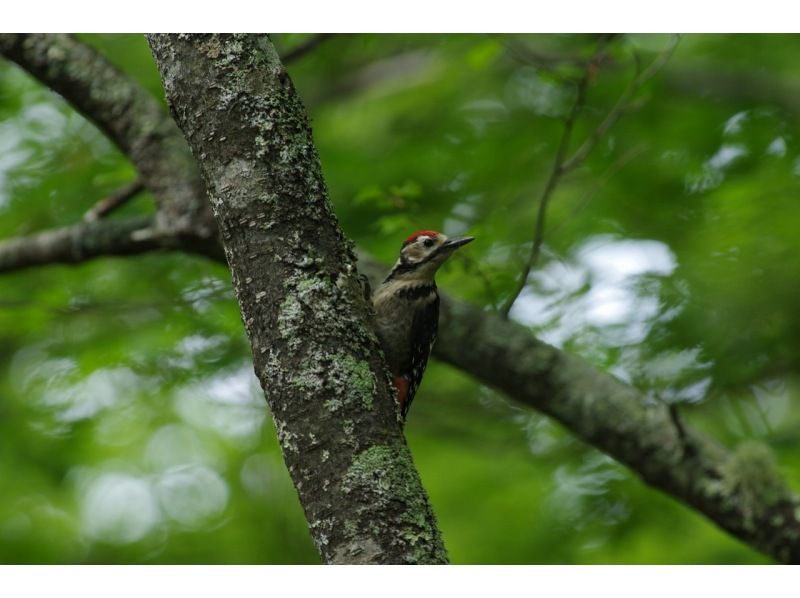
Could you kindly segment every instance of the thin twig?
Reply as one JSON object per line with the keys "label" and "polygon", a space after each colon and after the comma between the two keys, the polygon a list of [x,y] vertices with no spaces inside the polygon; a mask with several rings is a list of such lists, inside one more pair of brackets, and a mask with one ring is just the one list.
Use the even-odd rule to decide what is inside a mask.
{"label": "thin twig", "polygon": [[564,172],[569,172],[581,164],[591,151],[596,143],[624,114],[628,109],[631,101],[641,86],[657,74],[660,69],[669,61],[680,39],[679,35],[674,35],[669,46],[645,69],[638,73],[621,95],[615,104],[603,120],[570,158],[565,161],[563,165]]}
{"label": "thin twig", "polygon": [[682,418],[679,412],[677,404],[671,402],[666,404],[671,421],[674,426],[678,436],[683,454],[682,455],[683,458],[693,458],[696,454],[696,448],[693,444],[687,432]]}
{"label": "thin twig", "polygon": [[482,265],[481,261],[472,257],[471,254],[464,253],[455,257],[461,260],[466,266],[469,271],[473,271],[482,283],[484,296],[490,305],[495,306],[498,304],[498,295],[492,283],[491,278]]}
{"label": "thin twig", "polygon": [[145,189],[144,185],[142,181],[137,179],[105,198],[96,203],[91,209],[86,212],[83,218],[83,222],[93,222],[103,218],[126,203],[131,199]]}
{"label": "thin twig", "polygon": [[596,67],[597,61],[602,58],[602,49],[609,39],[601,39],[600,45],[593,58],[586,65],[584,74],[578,84],[578,93],[572,109],[566,120],[552,169],[541,195],[538,208],[531,251],[515,289],[500,311],[501,316],[507,317],[517,299],[524,289],[531,271],[538,261],[544,239],[544,228],[547,205],[561,178],[579,166],[586,158],[596,144],[629,108],[636,93],[644,83],[653,77],[670,59],[680,38],[675,34],[670,44],[646,69],[642,70],[637,59],[636,64],[636,76],[626,88],[608,114],[569,158],[565,158],[574,124],[585,100],[585,91]]}
{"label": "thin twig", "polygon": [[298,60],[315,49],[315,48],[328,39],[336,35],[332,33],[320,33],[313,36],[307,40],[299,44],[286,53],[281,59],[283,64],[287,65]]}
{"label": "thin twig", "polygon": [[551,229],[550,233],[553,234],[557,232],[585,207],[591,200],[613,177],[616,174],[631,162],[647,151],[647,146],[644,144],[638,144],[626,151],[616,160],[601,173],[593,187],[585,191],[577,202],[578,205],[573,209],[569,216],[556,226]]}
{"label": "thin twig", "polygon": [[[498,41],[505,47],[512,59],[548,73],[555,78],[562,81],[574,81],[575,77],[566,76],[559,70],[565,67],[574,69],[585,70],[591,63],[596,67],[609,65],[614,62],[613,58],[607,55],[584,58],[579,56],[567,54],[548,54],[530,46],[523,41],[505,36],[498,36]],[[598,41],[606,44],[617,34],[599,34]]]}
{"label": "thin twig", "polygon": [[[539,258],[543,241],[545,219],[548,202],[560,179],[564,172],[563,163],[568,149],[573,128],[578,116],[582,109],[585,102],[586,91],[593,72],[592,61],[586,64],[583,74],[577,85],[575,101],[565,121],[553,164],[548,178],[540,196],[535,225],[534,236],[531,252],[522,272],[516,289],[505,303],[499,312],[506,318],[510,310],[527,283],[528,276]],[[599,47],[593,56],[599,56],[601,50]]]}

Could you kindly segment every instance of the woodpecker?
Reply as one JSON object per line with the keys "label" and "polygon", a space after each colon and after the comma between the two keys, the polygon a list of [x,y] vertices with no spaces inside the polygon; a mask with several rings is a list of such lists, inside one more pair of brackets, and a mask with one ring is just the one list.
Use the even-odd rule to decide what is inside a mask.
{"label": "woodpecker", "polygon": [[376,318],[377,332],[391,373],[402,418],[405,422],[409,408],[423,376],[431,350],[437,334],[440,302],[434,277],[439,267],[460,247],[472,241],[475,237],[467,237],[451,239],[441,233],[431,230],[423,230],[410,235],[403,243],[399,258],[388,276],[376,290],[372,298]]}

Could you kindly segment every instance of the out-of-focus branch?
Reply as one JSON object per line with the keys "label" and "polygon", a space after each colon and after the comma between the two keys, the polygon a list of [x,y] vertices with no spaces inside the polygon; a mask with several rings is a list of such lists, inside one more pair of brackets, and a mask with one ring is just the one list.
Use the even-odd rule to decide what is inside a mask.
{"label": "out-of-focus branch", "polygon": [[[534,230],[534,235],[531,252],[519,278],[517,286],[499,312],[506,317],[527,283],[528,276],[538,260],[544,238],[544,230],[546,213],[549,201],[560,179],[565,172],[564,163],[569,146],[573,129],[577,119],[584,106],[587,88],[596,67],[596,61],[590,61],[585,65],[583,74],[577,84],[575,100],[565,120],[556,153],[550,173],[540,196]],[[606,43],[602,40],[593,55],[596,60],[601,58]]]}
{"label": "out-of-focus branch", "polygon": [[376,60],[354,70],[344,77],[331,82],[329,86],[318,95],[303,99],[311,106],[318,105],[341,100],[347,97],[360,94],[383,85],[401,86],[413,84],[427,71],[436,65],[439,58],[438,53],[433,51],[410,50]]}
{"label": "out-of-focus branch", "polygon": [[160,247],[159,243],[152,237],[137,238],[137,233],[153,229],[153,218],[141,217],[90,223],[84,223],[0,241],[0,272],[8,272],[29,267],[58,263],[65,264],[76,264],[99,256],[112,255],[129,255],[153,250]]}
{"label": "out-of-focus branch", "polygon": [[202,242],[193,236],[167,232],[157,228],[154,217],[134,217],[130,218],[102,220],[82,223],[0,241],[0,274],[32,267],[54,264],[78,264],[98,257],[135,255],[157,250],[179,250],[202,255],[220,261],[225,261],[220,246],[214,242]]}
{"label": "out-of-focus branch", "polygon": [[287,52],[281,58],[283,64],[288,65],[298,60],[315,49],[321,44],[335,35],[332,33],[319,33],[314,35],[305,41],[299,44]]}
{"label": "out-of-focus branch", "polygon": [[797,100],[800,95],[800,86],[790,77],[777,77],[765,70],[759,71],[757,62],[747,68],[734,68],[729,64],[721,61],[670,70],[663,75],[666,85],[688,96],[718,99],[734,105],[738,104],[744,109],[757,105],[774,105],[797,118],[800,114],[800,104]]}
{"label": "out-of-focus branch", "polygon": [[[594,68],[608,65],[613,63],[612,58],[607,55],[597,56],[587,58],[571,54],[553,54],[539,50],[518,39],[508,39],[504,34],[498,38],[507,50],[510,57],[518,62],[530,66],[547,73],[552,77],[563,82],[571,79],[563,71],[577,69],[583,71],[592,63]],[[613,36],[607,35],[600,35],[600,41],[606,43]]]}
{"label": "out-of-focus branch", "polygon": [[215,230],[210,210],[195,162],[179,130],[161,104],[134,80],[120,71],[93,48],[71,36],[60,34],[0,34],[0,54],[13,61],[48,87],[58,93],[106,134],[134,164],[144,185],[152,192],[159,206],[156,225],[160,228],[197,234],[202,237],[211,237]]}
{"label": "out-of-focus branch", "polygon": [[531,271],[539,259],[544,239],[545,218],[549,201],[562,177],[581,165],[595,145],[622,116],[631,106],[636,94],[643,84],[655,76],[671,57],[679,40],[679,36],[675,35],[670,44],[644,71],[639,68],[637,58],[637,74],[602,121],[570,157],[566,157],[574,124],[583,106],[588,83],[594,75],[598,63],[604,54],[603,50],[609,38],[602,38],[592,60],[586,63],[584,73],[578,84],[575,102],[565,121],[562,134],[551,171],[539,200],[531,251],[514,290],[502,307],[500,314],[507,317],[514,304],[524,289]]}
{"label": "out-of-focus branch", "polygon": [[[800,103],[796,102],[800,94],[800,87],[787,78],[776,77],[758,69],[758,64],[749,63],[745,68],[723,60],[712,59],[699,63],[677,65],[662,74],[662,79],[665,85],[686,95],[705,98],[713,97],[733,104],[740,103],[743,108],[755,104],[765,104],[776,105],[787,112],[796,116],[800,113]],[[509,39],[505,36],[498,36],[498,40],[504,45],[510,58],[545,72],[560,80],[566,79],[563,73],[566,69],[581,69],[586,65],[586,59],[573,54],[549,53],[518,39]],[[623,62],[606,56],[601,65],[604,71],[623,68]]]}
{"label": "out-of-focus branch", "polygon": [[144,190],[144,185],[141,181],[137,179],[98,202],[89,210],[85,213],[83,218],[84,222],[93,222],[103,218],[126,203],[134,197]]}
{"label": "out-of-focus branch", "polygon": [[675,35],[666,49],[647,67],[636,76],[622,93],[616,103],[603,120],[592,132],[589,136],[570,158],[565,161],[563,165],[564,172],[568,172],[574,169],[584,161],[599,139],[603,137],[616,122],[625,114],[639,89],[648,81],[653,78],[670,59],[680,39],[679,35]]}

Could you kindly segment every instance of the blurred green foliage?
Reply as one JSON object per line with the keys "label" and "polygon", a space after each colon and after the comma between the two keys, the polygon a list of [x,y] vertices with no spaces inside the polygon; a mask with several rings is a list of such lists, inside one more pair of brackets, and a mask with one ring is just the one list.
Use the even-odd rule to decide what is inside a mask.
{"label": "blurred green foliage", "polygon": [[[640,387],[651,399],[680,402],[684,418],[732,447],[755,440],[775,450],[779,471],[800,491],[798,388],[800,320],[800,173],[798,36],[691,35],[683,37],[670,63],[638,94],[636,104],[598,144],[584,164],[558,186],[548,210],[544,254],[511,314],[543,338]],[[225,268],[196,257],[153,254],[134,258],[109,258],[75,267],[51,266],[0,276],[0,563],[318,563],[251,366],[247,346]],[[590,35],[355,35],[333,37],[288,68],[309,110],[332,200],[345,232],[368,252],[390,263],[403,236],[420,227],[479,238],[439,274],[441,288],[492,311],[504,303],[530,250],[535,211],[584,62],[597,43]],[[411,413],[406,432],[454,563],[757,563],[769,560],[728,536],[688,508],[645,486],[631,473],[545,418],[480,385],[461,372],[433,363]],[[6,62],[0,64],[0,239],[76,222],[91,205],[133,178],[133,168],[104,137],[52,93]],[[650,63],[669,42],[664,35],[617,36],[594,76],[573,138],[584,140],[608,111],[641,64]],[[161,98],[159,77],[141,36],[103,35],[84,38]],[[304,35],[275,35],[274,42],[284,52],[308,38]],[[129,215],[153,210],[146,194],[121,210]]]}

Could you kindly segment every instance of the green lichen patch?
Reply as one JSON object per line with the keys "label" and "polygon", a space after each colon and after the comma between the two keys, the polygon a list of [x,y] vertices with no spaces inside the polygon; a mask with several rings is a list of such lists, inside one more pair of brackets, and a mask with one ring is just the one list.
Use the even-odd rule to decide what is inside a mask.
{"label": "green lichen patch", "polygon": [[374,406],[374,395],[376,391],[376,382],[368,362],[356,358],[346,353],[335,353],[331,355],[326,353],[312,354],[301,361],[300,365],[292,375],[291,384],[298,390],[307,395],[327,395],[324,405],[332,414],[347,407],[361,410],[372,410]]}
{"label": "green lichen patch", "polygon": [[333,398],[325,401],[323,405],[329,412],[334,413],[341,409],[344,403],[338,398]]}
{"label": "green lichen patch", "polygon": [[303,310],[302,305],[294,294],[288,294],[280,305],[277,319],[278,331],[281,337],[286,340],[290,350],[295,350],[299,348],[301,336],[297,332],[303,321]]}
{"label": "green lichen patch", "polygon": [[356,401],[366,410],[374,410],[374,396],[376,389],[375,378],[370,368],[369,363],[364,360],[358,359],[348,354],[339,354],[331,373],[333,380],[342,384],[346,388],[350,401]]}
{"label": "green lichen patch", "polygon": [[[356,457],[343,478],[342,489],[344,493],[356,495],[381,512],[392,514],[392,519],[371,521],[369,529],[360,531],[377,537],[394,536],[393,542],[402,544],[409,564],[442,563],[447,559],[433,514],[420,487],[420,482],[408,448],[402,443],[372,446]],[[397,529],[403,530],[398,536]]]}
{"label": "green lichen patch", "polygon": [[772,451],[761,442],[749,441],[738,446],[722,470],[722,488],[726,494],[738,496],[748,523],[765,514],[768,509],[778,503],[791,498],[791,492],[781,477]]}

